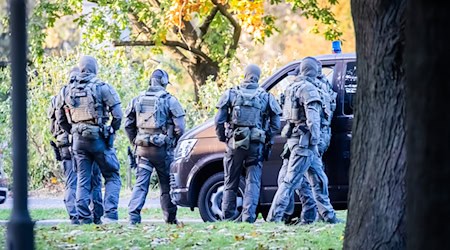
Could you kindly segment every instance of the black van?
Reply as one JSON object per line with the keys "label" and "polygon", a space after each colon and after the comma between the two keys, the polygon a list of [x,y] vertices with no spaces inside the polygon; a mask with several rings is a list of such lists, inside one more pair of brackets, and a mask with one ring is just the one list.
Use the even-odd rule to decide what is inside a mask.
{"label": "black van", "polygon": [[[225,152],[225,144],[218,140],[215,133],[214,121],[211,119],[206,122],[186,132],[181,138],[175,151],[175,160],[171,166],[171,195],[173,202],[182,207],[199,208],[201,216],[204,221],[213,221],[220,220],[222,214],[221,207],[223,188],[223,159]],[[332,123],[332,138],[330,147],[324,156],[325,170],[329,179],[329,188],[330,198],[335,209],[346,209],[349,177],[350,150],[351,132],[353,116],[353,98],[356,92],[357,83],[356,72],[356,54],[333,54],[315,57],[323,63],[323,72],[333,85],[334,90],[338,93],[337,100],[337,106]],[[277,135],[270,160],[263,163],[262,184],[258,211],[265,219],[277,188],[277,176],[282,163],[280,156],[286,139]],[[301,60],[288,64],[264,81],[261,86],[276,96],[280,95],[288,84],[288,72],[292,71],[300,64]],[[239,211],[242,207],[242,193],[246,184],[242,178],[237,201]],[[296,211],[300,210],[301,206],[297,196],[296,201]]]}

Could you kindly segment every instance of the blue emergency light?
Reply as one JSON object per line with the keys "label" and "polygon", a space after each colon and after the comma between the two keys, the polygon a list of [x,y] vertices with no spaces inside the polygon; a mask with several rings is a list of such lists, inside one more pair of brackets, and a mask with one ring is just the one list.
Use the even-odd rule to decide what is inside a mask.
{"label": "blue emergency light", "polygon": [[341,41],[337,40],[335,41],[333,41],[332,44],[332,52],[333,54],[337,54],[342,52],[341,47]]}

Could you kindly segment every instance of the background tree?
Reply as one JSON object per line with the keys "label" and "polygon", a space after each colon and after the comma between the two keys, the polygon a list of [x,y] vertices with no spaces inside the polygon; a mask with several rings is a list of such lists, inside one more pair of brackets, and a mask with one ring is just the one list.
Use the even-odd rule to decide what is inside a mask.
{"label": "background tree", "polygon": [[447,238],[450,234],[450,227],[448,223],[450,216],[450,159],[448,155],[450,148],[450,114],[447,110],[450,91],[448,79],[445,73],[448,67],[447,60],[450,56],[448,46],[447,31],[450,23],[448,19],[448,10],[450,6],[449,1],[438,1],[432,2],[421,0],[412,0],[408,2],[406,39],[407,79],[407,114],[408,136],[407,140],[408,160],[408,174],[407,185],[408,197],[407,202],[408,208],[407,212],[408,230],[407,249],[450,249],[450,242]]}
{"label": "background tree", "polygon": [[405,69],[404,48],[405,44],[406,0],[352,0],[351,5],[353,18],[355,27],[358,77],[358,86],[356,98],[356,108],[352,136],[350,176],[350,186],[347,223],[345,233],[344,249],[405,249],[405,239],[406,228],[405,224],[406,196],[405,178],[406,174],[405,96],[406,78]]}
{"label": "background tree", "polygon": [[[195,85],[196,100],[198,101],[198,87],[204,83],[209,76],[216,78],[221,67],[227,69],[239,44],[242,32],[250,34],[254,42],[261,43],[277,30],[274,16],[266,13],[264,6],[270,1],[258,0],[249,1],[229,0],[199,0],[195,1],[181,0],[153,0],[149,1],[135,0],[120,0],[116,1],[102,0],[92,0],[96,5],[89,11],[83,12],[82,0],[58,0],[52,1],[40,0],[35,8],[36,16],[43,17],[42,25],[52,26],[55,20],[65,15],[80,14],[76,20],[83,29],[83,40],[98,42],[110,41],[116,46],[151,46],[155,52],[167,47],[173,57],[184,66]],[[335,5],[338,0],[288,0],[294,10],[300,9],[303,15],[320,21],[324,28],[316,30],[323,32],[328,40],[339,38],[341,34],[337,28],[337,21],[330,10],[330,6]],[[269,4],[279,4],[281,0],[271,0]]]}

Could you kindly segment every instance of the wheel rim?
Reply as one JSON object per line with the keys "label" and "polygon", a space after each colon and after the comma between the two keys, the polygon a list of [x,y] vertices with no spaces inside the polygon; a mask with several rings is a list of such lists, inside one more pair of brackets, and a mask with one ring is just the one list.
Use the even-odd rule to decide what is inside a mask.
{"label": "wheel rim", "polygon": [[[222,207],[221,209],[224,186],[224,182],[218,182],[211,187],[208,192],[205,201],[209,217],[216,221],[222,220],[223,216]],[[232,220],[236,220],[240,218],[242,212],[243,198],[243,191],[239,186],[238,193],[236,199],[236,206],[238,213]]]}

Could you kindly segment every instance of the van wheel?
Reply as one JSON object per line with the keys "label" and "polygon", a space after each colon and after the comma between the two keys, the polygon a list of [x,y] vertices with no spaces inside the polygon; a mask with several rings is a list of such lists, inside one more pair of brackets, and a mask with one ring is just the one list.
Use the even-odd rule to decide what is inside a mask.
{"label": "van wheel", "polygon": [[[199,211],[203,221],[208,222],[213,222],[222,220],[222,214],[222,207],[221,209],[224,186],[224,173],[220,172],[215,174],[208,178],[201,188],[199,193],[198,204]],[[233,220],[237,221],[241,220],[242,215],[243,195],[245,187],[245,183],[241,177],[239,186],[238,191],[236,202],[237,209],[238,213]]]}

